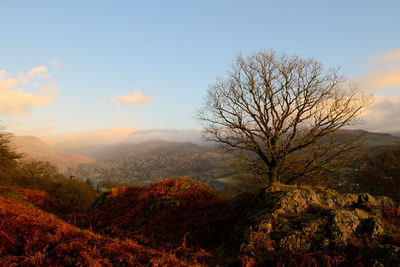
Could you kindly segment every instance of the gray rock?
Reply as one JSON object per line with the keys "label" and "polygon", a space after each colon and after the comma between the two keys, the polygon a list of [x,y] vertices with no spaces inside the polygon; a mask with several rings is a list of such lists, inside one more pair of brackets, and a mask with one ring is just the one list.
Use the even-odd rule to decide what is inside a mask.
{"label": "gray rock", "polygon": [[333,212],[331,221],[328,230],[333,242],[334,242],[340,246],[346,245],[351,236],[355,233],[361,222],[361,220],[368,218],[368,214],[362,210],[357,209],[353,210],[337,210]]}
{"label": "gray rock", "polygon": [[[358,199],[358,195],[354,194],[350,194],[348,193],[346,194],[340,194],[338,195],[333,199],[334,207],[339,207],[339,208],[348,206],[348,207],[352,206],[357,203]],[[331,203],[333,202],[328,202],[328,204]]]}
{"label": "gray rock", "polygon": [[[251,200],[246,211],[240,219],[231,242],[235,248],[234,250],[227,246],[227,252],[231,255],[232,251],[253,257],[266,262],[273,261],[282,250],[291,253],[300,253],[324,250],[337,250],[346,249],[348,245],[354,246],[364,241],[360,238],[366,238],[365,233],[375,241],[370,243],[374,246],[380,242],[379,238],[385,235],[384,223],[385,219],[378,219],[375,213],[377,208],[394,206],[393,201],[385,197],[374,197],[368,194],[341,194],[333,192],[316,191],[299,187],[274,185],[262,191]],[[385,260],[379,259],[374,263],[374,259],[368,258],[370,265],[375,264],[376,267],[385,266],[398,266],[400,256],[397,250],[392,250],[385,254]],[[356,238],[355,242],[349,242],[351,238]],[[374,213],[370,209],[374,207]]]}
{"label": "gray rock", "polygon": [[295,213],[299,213],[303,212],[312,207],[320,206],[321,204],[319,197],[314,191],[302,190],[296,190],[292,192],[289,192],[277,202],[277,208],[275,211],[276,214]]}

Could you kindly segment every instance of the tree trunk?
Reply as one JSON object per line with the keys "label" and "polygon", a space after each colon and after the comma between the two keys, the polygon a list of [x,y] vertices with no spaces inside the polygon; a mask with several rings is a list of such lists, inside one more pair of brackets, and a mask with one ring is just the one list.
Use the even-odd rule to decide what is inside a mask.
{"label": "tree trunk", "polygon": [[280,169],[282,164],[282,160],[278,160],[274,159],[268,164],[269,169],[268,176],[268,182],[273,183],[281,182],[280,181]]}

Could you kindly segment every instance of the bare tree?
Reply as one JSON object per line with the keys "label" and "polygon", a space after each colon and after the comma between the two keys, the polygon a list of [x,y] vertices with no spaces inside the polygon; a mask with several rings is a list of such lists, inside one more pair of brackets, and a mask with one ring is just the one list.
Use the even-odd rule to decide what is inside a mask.
{"label": "bare tree", "polygon": [[210,86],[203,106],[198,113],[198,117],[203,124],[203,139],[210,141],[215,141],[228,151],[239,152],[245,168],[249,171],[265,175],[267,182],[287,182],[305,174],[325,169],[337,159],[354,148],[354,138],[345,135],[346,131],[340,131],[342,127],[353,125],[359,122],[358,117],[371,102],[372,97],[361,93],[357,85],[346,82],[336,69],[324,70],[322,64],[314,59],[305,59],[298,56],[291,56],[268,49],[245,57],[239,54],[234,62],[230,72]]}

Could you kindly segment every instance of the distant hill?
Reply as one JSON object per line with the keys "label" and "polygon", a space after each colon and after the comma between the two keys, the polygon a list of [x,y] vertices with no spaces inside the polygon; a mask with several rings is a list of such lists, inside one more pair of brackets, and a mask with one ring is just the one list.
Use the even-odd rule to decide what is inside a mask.
{"label": "distant hill", "polygon": [[[100,182],[104,180],[118,183],[133,184],[146,184],[158,182],[168,177],[177,177],[189,175],[217,189],[226,187],[226,181],[230,181],[236,170],[227,167],[226,156],[217,151],[215,147],[196,144],[189,142],[178,142],[158,140],[150,140],[140,143],[133,143],[78,145],[78,144],[60,147],[49,145],[37,137],[31,136],[17,136],[15,140],[18,151],[24,153],[29,157],[42,160],[47,160],[58,166],[66,175],[73,175],[84,180],[88,178],[95,182]],[[354,135],[363,134],[364,148],[372,152],[383,146],[388,146],[400,144],[400,138],[391,134],[367,132],[359,130],[350,130],[349,134]],[[154,134],[149,134],[150,139]],[[144,138],[142,131],[140,136]]]}
{"label": "distant hill", "polygon": [[65,153],[76,154],[92,158],[96,160],[104,160],[111,159],[115,155],[119,153],[127,147],[125,146],[129,146],[132,144],[120,143],[119,144],[87,145],[69,144],[65,144],[52,146],[54,150]]}
{"label": "distant hill", "polygon": [[397,136],[395,137],[400,137],[400,132],[390,132],[390,135]]}
{"label": "distant hill", "polygon": [[[224,187],[226,181],[231,181],[232,176],[236,173],[235,169],[227,167],[226,157],[214,147],[210,146],[203,146],[188,142],[174,142],[158,140],[151,140],[138,144],[122,144],[98,146],[89,146],[82,148],[75,148],[75,151],[81,150],[98,160],[95,162],[68,167],[67,173],[82,179],[88,178],[96,182],[107,180],[129,184],[147,184],[161,181],[165,178],[173,176],[176,177],[189,175],[215,188],[219,188]],[[400,138],[389,134],[375,133],[358,130],[347,131],[352,135],[358,135],[362,134],[362,140],[365,145],[364,149],[372,152],[376,148],[384,146],[400,144]]]}
{"label": "distant hill", "polygon": [[365,145],[369,148],[380,146],[396,145],[400,145],[400,137],[391,134],[385,133],[379,133],[369,132],[358,130],[354,130],[356,131],[349,131],[353,134],[359,134],[361,133],[365,135],[361,138],[365,143]]}
{"label": "distant hill", "polygon": [[85,156],[74,154],[59,152],[52,149],[49,145],[38,138],[33,136],[13,136],[12,139],[13,145],[18,153],[23,153],[26,158],[49,161],[58,167],[62,171],[66,170],[70,166],[78,164],[90,163],[95,161],[93,159]]}
{"label": "distant hill", "polygon": [[[159,140],[171,142],[188,142],[202,146],[213,147],[212,143],[206,142],[201,139],[200,132],[195,130],[158,130],[134,131],[127,135],[119,136],[114,139],[109,136],[113,133],[112,129],[108,129],[108,134],[98,131],[78,133],[73,133],[56,135],[40,138],[45,142],[50,145],[53,150],[66,153],[83,155],[98,160],[108,160],[113,158],[127,148],[144,143]],[[400,135],[383,133],[377,133],[360,130],[343,130],[353,135],[364,134],[363,139],[367,148],[380,146],[400,144]]]}
{"label": "distant hill", "polygon": [[110,158],[106,155],[115,151],[119,151],[127,145],[125,144],[138,144],[152,140],[162,140],[174,142],[189,142],[202,145],[206,144],[202,141],[200,131],[196,130],[181,130],[161,129],[139,130],[133,128],[115,127],[107,129],[90,131],[76,132],[52,135],[41,138],[56,150],[62,152],[75,154],[79,154],[97,159],[103,159]]}

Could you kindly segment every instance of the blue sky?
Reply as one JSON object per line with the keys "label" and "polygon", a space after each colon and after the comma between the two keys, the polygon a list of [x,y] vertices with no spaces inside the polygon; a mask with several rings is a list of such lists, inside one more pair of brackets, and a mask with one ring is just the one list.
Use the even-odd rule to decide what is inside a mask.
{"label": "blue sky", "polygon": [[[15,85],[5,87],[8,93],[0,94],[0,117],[10,131],[23,134],[43,135],[118,127],[133,127],[139,129],[200,129],[200,125],[194,118],[195,111],[200,107],[209,84],[228,70],[235,55],[240,52],[245,54],[271,48],[288,53],[315,57],[328,67],[339,66],[347,77],[357,79],[376,95],[380,105],[373,107],[366,128],[378,131],[400,131],[400,122],[383,123],[381,119],[400,112],[399,74],[400,50],[400,1],[177,1],[28,1],[0,0],[0,78],[4,81],[16,80]],[[382,77],[387,77],[389,71],[395,81],[389,85],[381,85]]]}

